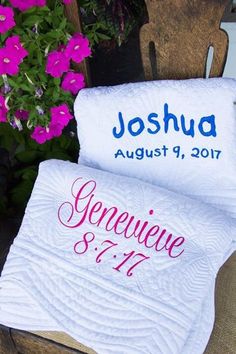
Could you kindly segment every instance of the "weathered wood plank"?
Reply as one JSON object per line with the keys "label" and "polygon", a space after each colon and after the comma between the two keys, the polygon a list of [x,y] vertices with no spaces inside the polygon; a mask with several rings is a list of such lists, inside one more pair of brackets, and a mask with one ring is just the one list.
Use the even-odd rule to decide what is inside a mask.
{"label": "weathered wood plank", "polygon": [[0,326],[0,353],[3,354],[18,354],[18,352],[11,337],[10,329],[1,325]]}
{"label": "weathered wood plank", "polygon": [[75,349],[81,352],[88,354],[96,354],[96,352],[92,349],[88,347],[77,341],[72,337],[64,332],[52,331],[29,331],[32,333],[40,337],[51,340],[59,344],[61,344],[72,349]]}
{"label": "weathered wood plank", "polygon": [[[15,330],[17,329],[11,329],[11,336],[19,353],[26,354],[83,354],[81,351],[66,347],[50,340],[48,340],[25,331]],[[8,354],[8,352],[5,353]]]}
{"label": "weathered wood plank", "polygon": [[236,354],[236,251],[227,261],[220,270],[218,274],[216,283],[215,300],[216,305],[215,320],[214,327],[208,344],[205,350],[204,354],[216,354],[220,353],[229,354]]}
{"label": "weathered wood plank", "polygon": [[228,36],[220,27],[221,20],[225,10],[231,0],[201,0],[197,1],[193,0],[146,0],[146,3],[149,16],[149,23],[142,26],[140,33],[140,44],[145,75],[146,80],[157,79],[180,79],[200,77],[205,77],[206,73],[206,63],[210,45],[214,48],[214,56],[210,74],[211,77],[217,77],[222,75],[227,55],[228,47]]}
{"label": "weathered wood plank", "polygon": [[[77,32],[83,33],[81,20],[80,17],[80,13],[79,8],[77,2],[77,0],[71,0],[73,1],[69,4],[65,6],[65,12],[68,19],[73,25],[76,33]],[[87,87],[91,86],[90,72],[89,67],[88,61],[86,58],[84,61],[79,64],[76,65],[76,69],[84,74]]]}

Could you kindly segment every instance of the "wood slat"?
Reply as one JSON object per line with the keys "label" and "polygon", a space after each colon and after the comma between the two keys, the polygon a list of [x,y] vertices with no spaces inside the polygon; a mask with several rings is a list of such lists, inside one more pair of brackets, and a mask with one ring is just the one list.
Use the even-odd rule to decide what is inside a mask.
{"label": "wood slat", "polygon": [[[65,12],[66,16],[71,23],[73,24],[75,32],[78,32],[83,33],[81,20],[80,18],[80,14],[79,7],[77,3],[77,0],[71,0],[73,1],[69,4],[65,6]],[[80,64],[78,64],[75,66],[78,71],[83,73],[85,77],[85,81],[88,88],[89,87],[91,86],[90,72],[89,68],[88,59],[83,60]]]}
{"label": "wood slat", "polygon": [[[18,352],[16,353],[28,354],[85,354],[78,350],[66,347],[53,341],[49,340],[43,338],[27,332],[14,329],[11,329],[11,337]],[[7,351],[2,354],[8,354]]]}
{"label": "wood slat", "polygon": [[0,353],[3,354],[18,354],[18,352],[11,337],[10,329],[1,325],[0,326]]}

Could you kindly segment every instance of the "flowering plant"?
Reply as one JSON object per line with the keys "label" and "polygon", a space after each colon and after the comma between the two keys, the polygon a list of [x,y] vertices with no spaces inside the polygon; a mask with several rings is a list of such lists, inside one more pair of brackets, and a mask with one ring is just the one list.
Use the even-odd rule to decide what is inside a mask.
{"label": "flowering plant", "polygon": [[39,163],[44,160],[54,158],[75,161],[78,156],[79,145],[75,133],[75,122],[72,115],[72,107],[75,94],[85,85],[83,74],[72,68],[90,54],[89,41],[80,33],[74,33],[74,29],[64,14],[64,5],[69,4],[72,0],[0,0],[0,220],[2,215],[15,218],[22,216],[36,177]]}
{"label": "flowering plant", "polygon": [[13,129],[29,129],[31,138],[41,145],[52,138],[61,136],[63,130],[73,117],[71,110],[74,98],[78,91],[85,86],[83,74],[73,70],[73,63],[80,63],[91,54],[88,40],[82,33],[76,33],[72,35],[73,31],[64,14],[64,4],[70,3],[71,0],[12,0],[2,1],[0,7],[0,85],[1,89],[0,96],[0,124],[9,123]]}
{"label": "flowering plant", "polygon": [[120,47],[122,43],[126,42],[130,34],[133,30],[141,25],[144,21],[148,21],[146,12],[145,3],[143,0],[79,0],[79,3],[84,24],[84,30],[91,43],[96,44],[101,48],[113,50],[116,42]]}

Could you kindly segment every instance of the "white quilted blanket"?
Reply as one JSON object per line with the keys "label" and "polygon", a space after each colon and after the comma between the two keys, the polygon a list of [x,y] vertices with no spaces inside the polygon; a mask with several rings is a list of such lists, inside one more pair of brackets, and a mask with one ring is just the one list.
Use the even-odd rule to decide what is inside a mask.
{"label": "white quilted blanket", "polygon": [[41,163],[39,174],[20,231],[12,246],[0,280],[0,322],[5,325],[28,330],[62,330],[102,354],[198,354],[203,352],[211,332],[214,319],[214,290],[216,274],[225,259],[235,248],[235,222],[208,206],[135,179],[113,175],[72,163],[53,160]]}
{"label": "white quilted blanket", "polygon": [[80,91],[76,99],[74,108],[77,122],[80,145],[80,163],[92,167],[132,177],[136,177],[148,182],[206,202],[228,213],[229,216],[236,218],[236,118],[236,80],[220,78],[212,79],[170,80],[137,83],[131,83],[110,87],[87,88]]}

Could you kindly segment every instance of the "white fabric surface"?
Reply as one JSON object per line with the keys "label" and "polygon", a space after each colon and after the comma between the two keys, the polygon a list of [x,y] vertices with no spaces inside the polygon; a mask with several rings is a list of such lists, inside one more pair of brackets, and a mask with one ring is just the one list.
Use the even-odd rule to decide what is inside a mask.
{"label": "white fabric surface", "polygon": [[[81,90],[76,99],[74,108],[78,127],[78,135],[81,147],[80,154],[80,162],[86,165],[108,171],[138,178],[165,188],[194,197],[209,203],[225,211],[232,217],[236,217],[236,121],[235,117],[236,85],[236,79],[198,79],[171,81],[158,81],[126,84],[112,87],[101,87]],[[176,131],[172,119],[166,121],[167,134],[165,131],[164,113],[165,104],[168,104],[168,112],[176,116]],[[184,134],[181,123],[181,115],[184,115],[185,128],[188,132],[190,125],[190,120],[194,119],[194,137],[191,130],[189,135]],[[144,131],[139,119],[134,124],[130,124],[131,131],[136,132],[140,130],[140,134],[132,136],[127,129],[129,122],[136,117],[141,118],[145,126]],[[121,130],[118,118],[120,111],[125,128],[123,136],[116,136]],[[213,116],[210,123],[201,118]],[[177,150],[173,150],[177,145],[181,148],[179,156]],[[159,117],[149,115],[155,112]],[[116,126],[115,136],[112,132]],[[141,159],[143,152],[145,156]],[[210,132],[210,136],[205,135]]]}
{"label": "white fabric surface", "polygon": [[[230,255],[235,248],[236,222],[209,206],[155,186],[150,185],[139,180],[110,174],[80,165],[54,160],[41,163],[38,177],[19,232],[10,250],[0,281],[0,322],[5,325],[28,330],[62,330],[100,354],[199,354],[203,352],[212,330],[214,318],[214,291],[216,275],[225,258],[226,254]],[[165,228],[167,230],[159,247],[164,246],[167,235],[172,234],[171,242],[177,237],[184,237],[184,243],[170,250],[170,241],[164,250],[157,252],[152,246]],[[140,227],[144,227],[140,237],[130,236],[132,230],[128,228],[129,219],[135,223],[140,220]],[[116,206],[117,215],[107,224],[110,213],[97,225],[103,210]],[[83,254],[75,253],[74,249],[82,253],[87,245],[83,243],[77,244],[87,232],[94,235],[94,240],[88,243],[88,250]],[[127,276],[129,268],[139,259],[140,254],[150,258],[144,260],[133,269],[133,275]],[[120,267],[120,271],[114,270],[131,250],[137,259],[132,257]],[[127,220],[121,218],[114,233],[115,218],[125,212],[129,213]],[[97,254],[113,243],[118,243],[98,258],[101,262],[96,262]],[[147,230],[158,224],[157,232],[147,238]],[[126,238],[123,232],[126,227]]]}

